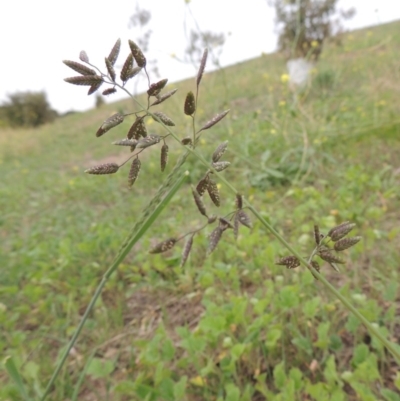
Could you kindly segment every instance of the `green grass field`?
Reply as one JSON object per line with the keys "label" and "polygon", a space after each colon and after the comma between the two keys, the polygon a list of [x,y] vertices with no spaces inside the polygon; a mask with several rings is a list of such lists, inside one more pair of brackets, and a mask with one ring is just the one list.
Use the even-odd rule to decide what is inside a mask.
{"label": "green grass field", "polygon": [[[288,254],[285,248],[254,219],[253,229],[241,228],[237,243],[228,231],[216,250],[206,258],[207,243],[211,228],[196,237],[192,253],[184,268],[180,268],[181,243],[166,254],[150,255],[148,251],[156,243],[199,226],[203,222],[194,205],[189,184],[184,186],[110,279],[49,395],[50,400],[143,400],[288,401],[400,400],[400,368],[384,347],[302,266],[290,271],[274,262]],[[306,256],[313,250],[313,224],[318,224],[323,233],[347,219],[358,224],[353,234],[363,236],[362,242],[345,252],[346,263],[338,274],[326,263],[320,272],[396,345],[400,347],[400,134],[400,22],[344,34],[341,45],[328,44],[313,72],[312,84],[296,97],[286,82],[285,59],[280,54],[267,55],[204,76],[199,94],[198,124],[204,123],[217,113],[230,108],[229,116],[203,135],[199,151],[208,160],[217,145],[228,139],[229,147],[223,158],[232,165],[223,173],[289,243]],[[0,355],[11,358],[21,373],[30,400],[41,397],[59,358],[80,320],[98,284],[136,220],[184,149],[169,139],[170,159],[165,173],[160,173],[158,148],[146,150],[138,180],[131,190],[127,185],[128,166],[112,176],[93,176],[82,173],[88,167],[102,163],[124,161],[130,153],[109,143],[124,137],[134,119],[129,119],[99,139],[94,136],[100,124],[113,113],[135,111],[131,100],[106,105],[88,112],[69,115],[38,129],[0,130],[0,328]],[[178,93],[158,108],[175,120],[174,132],[181,138],[191,134],[191,120],[182,113],[186,92],[195,89],[194,78],[166,88],[178,88]],[[0,400],[23,400],[2,363],[0,367]],[[233,210],[235,198],[222,183],[219,210],[206,199],[208,210],[223,216]],[[199,161],[190,157],[185,165],[195,185],[206,170]],[[162,126],[154,122],[148,125],[149,132],[163,134]],[[87,96],[84,89],[77,87],[76,96]]]}

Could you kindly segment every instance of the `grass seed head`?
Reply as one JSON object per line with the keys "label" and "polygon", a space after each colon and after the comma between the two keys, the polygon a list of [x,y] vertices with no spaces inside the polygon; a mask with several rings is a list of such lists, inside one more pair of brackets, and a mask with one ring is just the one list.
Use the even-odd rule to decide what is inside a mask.
{"label": "grass seed head", "polygon": [[317,253],[319,257],[329,263],[334,263],[343,264],[345,263],[344,260],[337,256],[332,253],[329,249],[324,248],[320,250]]}
{"label": "grass seed head", "polygon": [[210,254],[214,251],[218,244],[221,238],[223,231],[220,226],[218,226],[212,231],[209,237],[209,241],[207,253]]}
{"label": "grass seed head", "polygon": [[116,73],[114,68],[113,65],[108,58],[105,58],[105,62],[108,73],[112,81],[115,82],[116,78]]}
{"label": "grass seed head", "polygon": [[197,190],[193,187],[192,188],[192,192],[195,203],[199,211],[202,215],[207,217],[207,213],[206,208],[201,196],[200,195]]}
{"label": "grass seed head", "polygon": [[160,96],[151,104],[152,106],[157,105],[163,102],[172,96],[177,92],[177,89],[174,89]]}
{"label": "grass seed head", "polygon": [[96,75],[96,71],[80,63],[73,61],[67,60],[63,60],[63,63],[75,71],[85,76],[88,75]]}
{"label": "grass seed head", "polygon": [[153,119],[158,122],[161,122],[167,126],[175,126],[175,124],[168,116],[161,112],[157,112],[159,111],[153,113]]}
{"label": "grass seed head", "polygon": [[128,184],[131,188],[135,182],[139,174],[141,168],[141,164],[140,159],[136,158],[132,161],[128,177]]}
{"label": "grass seed head", "polygon": [[133,55],[130,53],[127,57],[124,63],[120,73],[120,78],[123,83],[124,83],[130,79],[131,78],[129,75],[129,74],[133,67]]}
{"label": "grass seed head", "polygon": [[88,91],[88,95],[90,95],[97,91],[103,83],[103,81],[101,81],[97,83],[92,85],[91,86]]}
{"label": "grass seed head", "polygon": [[72,84],[82,86],[90,86],[101,83],[103,82],[103,78],[101,76],[95,75],[84,75],[82,76],[78,76],[66,78],[63,80],[65,81]]}
{"label": "grass seed head", "polygon": [[348,222],[344,222],[337,226],[332,228],[328,233],[328,236],[335,242],[341,239],[351,232],[352,230],[356,225],[356,224]]}
{"label": "grass seed head", "polygon": [[158,244],[149,251],[149,253],[153,254],[162,253],[167,251],[173,248],[178,239],[175,238],[170,238]]}
{"label": "grass seed head", "polygon": [[199,131],[199,132],[210,128],[215,125],[220,121],[228,114],[230,110],[229,109],[225,111],[221,113],[220,113],[215,116],[204,125]]}
{"label": "grass seed head", "polygon": [[79,55],[80,60],[87,63],[89,62],[89,58],[86,52],[87,51],[82,50]]}
{"label": "grass seed head", "polygon": [[336,242],[335,241],[334,248],[337,251],[342,251],[347,249],[353,246],[358,243],[361,239],[363,237],[357,236],[356,237],[344,238],[341,239]]}
{"label": "grass seed head", "polygon": [[119,165],[115,163],[104,163],[106,164],[101,164],[90,168],[86,170],[85,169],[85,173],[91,174],[98,175],[112,174],[117,172],[119,168]]}
{"label": "grass seed head", "polygon": [[240,223],[239,221],[239,217],[237,213],[236,212],[234,219],[234,238],[237,240],[239,232]]}
{"label": "grass seed head", "polygon": [[230,228],[233,229],[234,227],[230,221],[222,217],[220,217],[219,220],[219,227],[224,231]]}
{"label": "grass seed head", "polygon": [[180,265],[182,268],[185,264],[187,260],[193,245],[194,234],[193,234],[191,235],[190,235],[184,247],[183,246],[181,261]]}
{"label": "grass seed head", "polygon": [[195,99],[194,93],[190,91],[187,95],[185,100],[184,107],[184,113],[189,116],[192,116],[195,112],[196,108]]}
{"label": "grass seed head", "polygon": [[124,138],[124,139],[112,142],[113,145],[124,146],[136,146],[137,142],[136,140]]}
{"label": "grass seed head", "polygon": [[204,50],[200,64],[200,65],[196,79],[196,83],[197,87],[198,87],[201,81],[205,68],[207,60],[208,54],[208,48],[204,49]]}
{"label": "grass seed head", "polygon": [[192,145],[192,139],[190,137],[186,137],[182,139],[181,142],[184,145]]}
{"label": "grass seed head", "polygon": [[127,136],[128,140],[133,138],[137,140],[141,137],[146,137],[147,135],[147,131],[146,127],[144,123],[143,117],[137,117],[135,121],[132,125],[128,132]]}
{"label": "grass seed head", "polygon": [[160,163],[162,173],[165,169],[168,161],[168,156],[169,148],[167,144],[165,142],[161,149]]}
{"label": "grass seed head", "polygon": [[214,204],[218,207],[220,206],[220,196],[218,187],[216,182],[210,179],[209,179],[207,187],[208,195],[209,193],[210,198]]}
{"label": "grass seed head", "polygon": [[300,262],[298,258],[295,256],[292,255],[281,258],[278,262],[277,262],[274,264],[279,265],[286,266],[287,269],[292,269],[297,267],[300,266]]}
{"label": "grass seed head", "polygon": [[212,167],[218,172],[220,172],[224,170],[229,167],[231,163],[227,161],[217,161],[219,162],[214,162],[212,163]]}
{"label": "grass seed head", "polygon": [[102,95],[106,96],[117,92],[117,89],[115,88],[109,88],[105,89],[102,93]]}
{"label": "grass seed head", "polygon": [[225,152],[227,148],[228,142],[227,140],[219,145],[218,146],[214,152],[212,156],[212,162],[215,163],[219,161],[219,160]]}
{"label": "grass seed head", "polygon": [[158,96],[158,95],[168,82],[168,79],[164,79],[160,81],[159,81],[156,83],[151,84],[148,90],[147,91],[148,96]]}
{"label": "grass seed head", "polygon": [[238,209],[242,209],[243,207],[243,195],[242,195],[238,193],[237,192],[235,202],[237,210]]}
{"label": "grass seed head", "polygon": [[153,134],[139,140],[136,146],[138,148],[139,148],[143,149],[154,145],[159,143],[161,141],[161,137],[159,135]]}
{"label": "grass seed head", "polygon": [[121,113],[116,113],[104,121],[103,123],[96,133],[96,136],[99,137],[111,129],[120,124],[124,121],[124,115],[120,114]]}
{"label": "grass seed head", "polygon": [[215,223],[216,219],[217,221],[217,216],[215,215],[211,215],[213,216],[209,216],[208,219],[208,224],[212,224]]}
{"label": "grass seed head", "polygon": [[108,57],[107,58],[111,65],[112,66],[114,66],[119,54],[121,45],[121,39],[119,38],[114,45]]}
{"label": "grass seed head", "polygon": [[199,195],[202,196],[203,196],[207,189],[209,181],[209,176],[207,175],[201,179],[198,183],[196,187],[196,189]]}
{"label": "grass seed head", "polygon": [[314,225],[314,238],[317,246],[318,244],[319,246],[321,239],[321,235],[319,229],[320,228],[316,225]]}
{"label": "grass seed head", "polygon": [[146,65],[146,59],[141,50],[137,44],[131,40],[128,41],[131,51],[131,52],[137,64],[140,68],[144,68]]}
{"label": "grass seed head", "polygon": [[250,218],[248,214],[242,209],[236,213],[238,218],[238,221],[243,225],[249,228],[252,228],[252,223]]}

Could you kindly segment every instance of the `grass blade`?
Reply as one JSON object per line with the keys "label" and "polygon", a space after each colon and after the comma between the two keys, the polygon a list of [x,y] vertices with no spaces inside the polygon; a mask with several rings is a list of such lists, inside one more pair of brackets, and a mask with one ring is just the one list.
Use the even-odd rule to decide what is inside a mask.
{"label": "grass blade", "polygon": [[4,365],[7,372],[14,382],[16,386],[17,389],[24,400],[29,400],[28,394],[27,393],[21,376],[11,356],[7,356],[4,361]]}

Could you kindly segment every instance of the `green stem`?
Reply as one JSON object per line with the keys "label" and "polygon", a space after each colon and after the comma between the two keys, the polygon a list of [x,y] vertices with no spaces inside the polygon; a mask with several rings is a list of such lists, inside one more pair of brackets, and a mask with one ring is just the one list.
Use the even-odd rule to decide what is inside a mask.
{"label": "green stem", "polygon": [[154,222],[181,186],[186,179],[188,174],[183,174],[178,178],[165,197],[157,206],[153,212],[149,216],[137,229],[132,232],[113,262],[104,275],[93,296],[75,332],[61,358],[51,378],[40,401],[44,401],[49,393],[54,383],[70,352],[82,330],[87,319],[103,289],[109,278],[118,267],[132,248]]}

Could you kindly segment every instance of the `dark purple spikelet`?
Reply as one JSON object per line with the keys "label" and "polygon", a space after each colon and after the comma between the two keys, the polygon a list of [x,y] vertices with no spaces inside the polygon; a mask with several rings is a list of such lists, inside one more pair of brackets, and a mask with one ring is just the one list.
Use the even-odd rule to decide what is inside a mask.
{"label": "dark purple spikelet", "polygon": [[297,267],[300,266],[300,262],[298,258],[296,256],[292,255],[281,258],[279,261],[278,261],[274,264],[278,265],[282,265],[284,266],[288,269],[292,269]]}
{"label": "dark purple spikelet", "polygon": [[116,78],[116,73],[114,68],[112,64],[108,58],[105,58],[105,62],[108,73],[112,81],[115,82]]}
{"label": "dark purple spikelet", "polygon": [[114,66],[119,54],[121,45],[121,39],[119,38],[114,45],[108,57],[107,58],[111,65]]}
{"label": "dark purple spikelet", "polygon": [[96,75],[96,71],[80,63],[73,61],[67,60],[63,60],[63,63],[75,71],[85,76],[90,75]]}
{"label": "dark purple spikelet", "polygon": [[192,192],[195,203],[199,211],[202,215],[207,217],[207,213],[205,205],[200,195],[195,188],[192,187]]}
{"label": "dark purple spikelet", "polygon": [[207,254],[210,254],[214,251],[218,244],[221,238],[223,231],[220,226],[218,226],[212,231],[209,237],[209,242],[207,252]]}
{"label": "dark purple spikelet", "polygon": [[104,96],[108,96],[109,95],[117,92],[117,89],[115,88],[109,88],[105,89],[102,93]]}
{"label": "dark purple spikelet", "polygon": [[139,140],[136,146],[138,148],[144,149],[148,147],[152,146],[159,143],[161,141],[162,137],[158,135],[154,134],[150,135],[148,135],[148,136]]}
{"label": "dark purple spikelet", "polygon": [[84,86],[90,86],[98,84],[103,82],[103,78],[101,76],[95,75],[86,75],[82,76],[78,76],[65,78],[64,81],[75,85]]}
{"label": "dark purple spikelet", "polygon": [[119,168],[119,165],[115,163],[104,163],[106,164],[101,164],[97,166],[92,167],[86,170],[85,169],[85,173],[97,175],[113,174],[117,172]]}
{"label": "dark purple spikelet", "polygon": [[207,60],[208,54],[208,48],[204,49],[204,50],[200,64],[200,65],[196,79],[196,83],[197,87],[198,87],[201,81],[205,68]]}
{"label": "dark purple spikelet", "polygon": [[183,267],[185,264],[187,260],[193,245],[194,234],[190,235],[183,249],[182,254],[180,266]]}
{"label": "dark purple spikelet", "polygon": [[158,122],[162,122],[164,125],[169,126],[175,126],[175,124],[172,119],[168,117],[168,116],[161,112],[158,111],[153,113],[153,119]]}
{"label": "dark purple spikelet", "polygon": [[250,218],[248,214],[242,209],[237,212],[238,220],[241,224],[249,228],[252,228],[252,223]]}
{"label": "dark purple spikelet", "polygon": [[188,145],[192,145],[193,141],[192,143],[192,138],[188,137],[186,137],[182,139],[181,142],[182,144],[186,146]]}
{"label": "dark purple spikelet", "polygon": [[162,253],[167,251],[173,248],[178,239],[175,238],[170,238],[158,244],[149,251],[149,253],[153,254]]}
{"label": "dark purple spikelet", "polygon": [[137,117],[135,121],[129,130],[127,136],[128,140],[133,138],[137,140],[141,137],[146,137],[147,135],[147,130],[144,122],[143,117]]}
{"label": "dark purple spikelet", "polygon": [[135,182],[139,174],[141,168],[141,164],[140,159],[136,158],[132,161],[128,177],[128,184],[131,188]]}
{"label": "dark purple spikelet", "polygon": [[238,193],[236,195],[235,204],[237,209],[242,209],[243,207],[243,195],[242,195]]}
{"label": "dark purple spikelet", "polygon": [[159,81],[156,83],[151,84],[148,90],[147,91],[148,96],[158,96],[162,89],[164,88],[168,81],[168,79],[164,79],[160,81]]}
{"label": "dark purple spikelet", "polygon": [[195,112],[196,108],[195,99],[194,93],[190,91],[187,95],[185,100],[184,107],[184,113],[189,116],[192,116]]}
{"label": "dark purple spikelet", "polygon": [[328,236],[335,242],[346,236],[346,235],[352,231],[352,230],[356,225],[356,224],[347,221],[337,226],[332,228],[328,233]]}
{"label": "dark purple spikelet", "polygon": [[130,53],[126,59],[121,70],[120,74],[120,78],[123,83],[125,83],[129,78],[129,74],[131,70],[133,67],[133,55]]}
{"label": "dark purple spikelet", "polygon": [[88,95],[90,95],[94,93],[100,88],[103,83],[103,81],[101,81],[95,84],[91,85],[88,91]]}
{"label": "dark purple spikelet", "polygon": [[80,60],[87,63],[89,62],[89,58],[86,52],[87,51],[82,50],[79,55]]}
{"label": "dark purple spikelet", "polygon": [[152,106],[157,105],[163,102],[172,96],[177,92],[177,89],[174,89],[160,96],[151,104]]}
{"label": "dark purple spikelet", "polygon": [[215,205],[215,206],[219,207],[220,205],[220,196],[218,187],[216,182],[210,179],[209,179],[207,187],[208,195],[209,193],[210,198]]}
{"label": "dark purple spikelet", "polygon": [[99,137],[111,129],[120,124],[124,121],[124,115],[120,114],[121,113],[116,113],[104,121],[103,123],[96,133],[96,136]]}
{"label": "dark purple spikelet", "polygon": [[203,196],[207,189],[209,181],[209,176],[207,175],[201,179],[198,183],[196,187],[196,189],[199,195],[202,196]]}
{"label": "dark purple spikelet", "polygon": [[221,143],[215,150],[212,156],[212,162],[215,163],[219,161],[219,160],[225,152],[227,148],[228,142],[229,141],[224,141],[226,142]]}
{"label": "dark purple spikelet", "polygon": [[215,116],[204,125],[198,132],[209,129],[210,128],[215,125],[220,121],[228,114],[230,110],[229,109],[225,111],[221,113],[220,113]]}
{"label": "dark purple spikelet", "polygon": [[144,55],[139,47],[136,43],[131,40],[128,40],[131,51],[132,54],[137,64],[140,68],[144,68],[146,65],[146,59]]}
{"label": "dark purple spikelet", "polygon": [[165,170],[168,160],[168,156],[169,148],[167,144],[165,142],[161,149],[160,162],[161,170],[162,172]]}
{"label": "dark purple spikelet", "polygon": [[357,236],[356,237],[344,238],[341,239],[336,242],[335,241],[334,248],[337,251],[342,251],[347,249],[353,246],[358,243],[361,239],[363,237]]}
{"label": "dark purple spikelet", "polygon": [[214,162],[212,163],[212,167],[218,172],[220,172],[224,170],[229,167],[231,163],[227,161],[217,161],[219,162]]}

